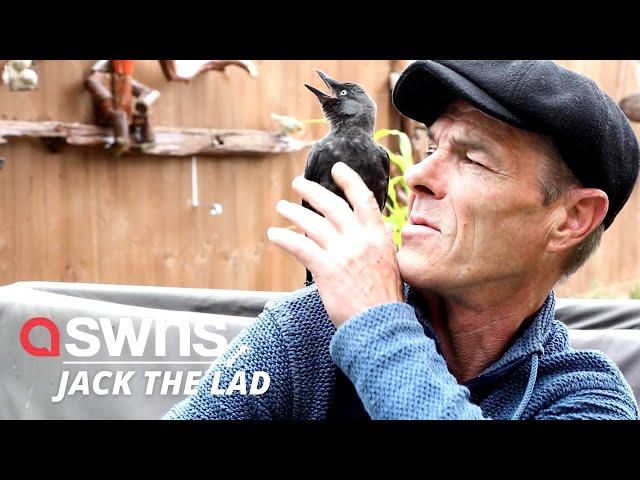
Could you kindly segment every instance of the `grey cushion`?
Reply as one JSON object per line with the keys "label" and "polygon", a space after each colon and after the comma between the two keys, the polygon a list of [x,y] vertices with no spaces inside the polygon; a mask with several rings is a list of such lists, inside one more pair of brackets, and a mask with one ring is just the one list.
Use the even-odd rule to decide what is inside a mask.
{"label": "grey cushion", "polygon": [[[154,348],[159,321],[189,324],[189,331],[192,336],[197,323],[205,321],[225,329],[216,331],[228,342],[243,328],[253,322],[267,301],[286,294],[286,292],[264,292],[48,282],[20,282],[0,288],[0,345],[4,359],[0,364],[0,418],[5,419],[152,419],[161,417],[171,406],[185,396],[183,391],[161,395],[157,384],[153,394],[146,395],[145,371],[169,371],[174,377],[179,371],[185,377],[189,371],[204,372],[215,357],[205,357],[191,350],[188,356],[180,356],[179,334],[178,327],[168,327],[166,355],[157,357]],[[63,364],[62,361],[84,361],[71,357],[63,347],[60,357],[34,357],[25,352],[19,342],[20,330],[25,321],[34,317],[46,317],[54,321],[60,330],[62,343],[73,341],[65,335],[66,322],[76,317],[108,318],[115,331],[123,318],[130,318],[136,333],[146,321],[152,324],[144,355],[135,358],[129,353],[117,361],[165,361],[165,365],[107,365]],[[618,365],[633,388],[636,398],[640,398],[640,300],[580,300],[558,299],[557,318],[569,324],[571,344],[576,348],[595,348],[603,351]],[[99,371],[134,371],[130,383],[131,395],[84,395],[79,392],[57,403],[50,401],[58,392],[61,375],[66,369],[71,375],[70,384],[78,371],[87,371],[89,380]],[[38,327],[29,337],[36,346],[46,345],[46,331]],[[112,361],[103,342],[98,353],[87,360],[94,361]],[[101,382],[101,387],[107,387],[111,382],[107,379]],[[177,362],[203,362],[199,364],[182,364]],[[77,342],[83,349],[88,344]]]}
{"label": "grey cushion", "polygon": [[[250,292],[245,295],[216,291],[191,289],[48,283],[35,282],[16,284],[0,288],[0,347],[3,353],[3,360],[0,365],[0,419],[95,419],[158,418],[185,395],[180,393],[163,395],[145,395],[146,380],[144,371],[170,371],[175,376],[176,372],[205,371],[215,358],[201,356],[191,351],[190,357],[181,357],[177,327],[170,327],[167,331],[166,355],[160,358],[154,354],[157,321],[189,323],[191,333],[196,323],[203,320],[214,322],[225,330],[217,331],[229,340],[254,320],[256,295]],[[137,333],[146,317],[152,319],[153,324],[143,357],[123,356],[117,361],[168,361],[169,365],[79,365],[62,364],[63,360],[80,361],[84,359],[72,358],[62,347],[60,357],[35,357],[26,353],[19,343],[21,326],[31,317],[45,317],[54,321],[60,330],[61,342],[65,342],[65,323],[75,317],[110,318],[115,330],[122,318],[130,318]],[[51,398],[57,394],[61,375],[66,369],[74,379],[78,371],[87,371],[90,379],[99,371],[135,371],[129,383],[131,395],[84,396],[80,393],[67,397],[59,403],[52,403]],[[30,339],[35,346],[48,345],[48,337],[44,328],[33,329]],[[215,311],[218,298],[223,312],[251,313],[251,316],[204,313],[197,310]],[[87,361],[112,361],[103,343],[98,354]],[[232,298],[247,302],[248,308],[239,304],[228,307]],[[205,362],[201,364],[184,365],[176,363],[186,361]],[[261,303],[277,294],[266,294],[260,299]],[[107,387],[111,382],[107,378],[101,382],[101,387]]]}
{"label": "grey cushion", "polygon": [[624,299],[557,299],[556,318],[568,325],[571,344],[575,349],[595,349],[604,352],[620,368],[633,391],[636,399],[640,404],[640,300]]}
{"label": "grey cushion", "polygon": [[622,299],[557,299],[556,306],[556,318],[566,324],[569,328],[582,330],[591,329],[597,330],[612,329],[640,330],[640,300]]}

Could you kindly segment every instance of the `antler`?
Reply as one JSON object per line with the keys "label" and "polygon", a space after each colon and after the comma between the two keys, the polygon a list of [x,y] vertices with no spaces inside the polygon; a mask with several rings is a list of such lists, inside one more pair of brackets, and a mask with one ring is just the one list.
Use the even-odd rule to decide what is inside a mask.
{"label": "antler", "polygon": [[174,80],[187,82],[204,72],[211,70],[222,71],[229,65],[236,65],[248,72],[251,77],[257,76],[257,69],[253,62],[249,60],[159,60],[164,74],[168,81]]}

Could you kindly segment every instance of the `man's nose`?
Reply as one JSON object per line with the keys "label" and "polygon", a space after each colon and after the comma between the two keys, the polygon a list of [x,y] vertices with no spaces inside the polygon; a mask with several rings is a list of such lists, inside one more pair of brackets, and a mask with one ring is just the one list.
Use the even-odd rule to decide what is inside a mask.
{"label": "man's nose", "polygon": [[440,154],[438,152],[434,152],[419,163],[415,164],[408,169],[405,175],[405,178],[411,190],[417,195],[422,194],[431,195],[437,199],[442,198],[445,194],[445,184],[446,178],[445,167]]}

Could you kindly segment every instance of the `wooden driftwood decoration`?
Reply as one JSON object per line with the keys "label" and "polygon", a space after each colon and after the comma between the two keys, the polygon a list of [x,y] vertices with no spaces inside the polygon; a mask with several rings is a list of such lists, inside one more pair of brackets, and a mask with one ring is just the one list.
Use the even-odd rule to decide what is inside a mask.
{"label": "wooden driftwood decoration", "polygon": [[[248,154],[265,154],[295,152],[310,147],[313,142],[303,141],[275,132],[269,132],[258,130],[154,127],[155,142],[147,148],[132,148],[132,150],[150,155],[169,156]],[[69,145],[98,146],[107,147],[113,143],[113,128],[75,123],[66,123],[50,121],[40,122],[0,120],[0,143],[7,143],[6,137],[27,137],[44,139],[49,142],[63,142]]]}

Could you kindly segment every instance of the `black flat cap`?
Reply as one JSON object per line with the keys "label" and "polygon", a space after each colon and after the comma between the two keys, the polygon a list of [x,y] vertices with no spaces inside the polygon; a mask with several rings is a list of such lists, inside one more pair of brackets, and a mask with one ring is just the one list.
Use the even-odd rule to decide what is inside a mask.
{"label": "black flat cap", "polygon": [[608,228],[631,194],[638,175],[640,152],[637,139],[626,117],[616,103],[589,78],[564,68],[551,61],[529,60],[510,61],[466,60],[415,61],[403,71],[395,85],[392,97],[395,107],[404,115],[429,126],[439,117],[454,98],[459,97],[485,113],[514,126],[552,137],[564,161],[584,187],[599,188],[609,196],[609,209],[603,223]]}

